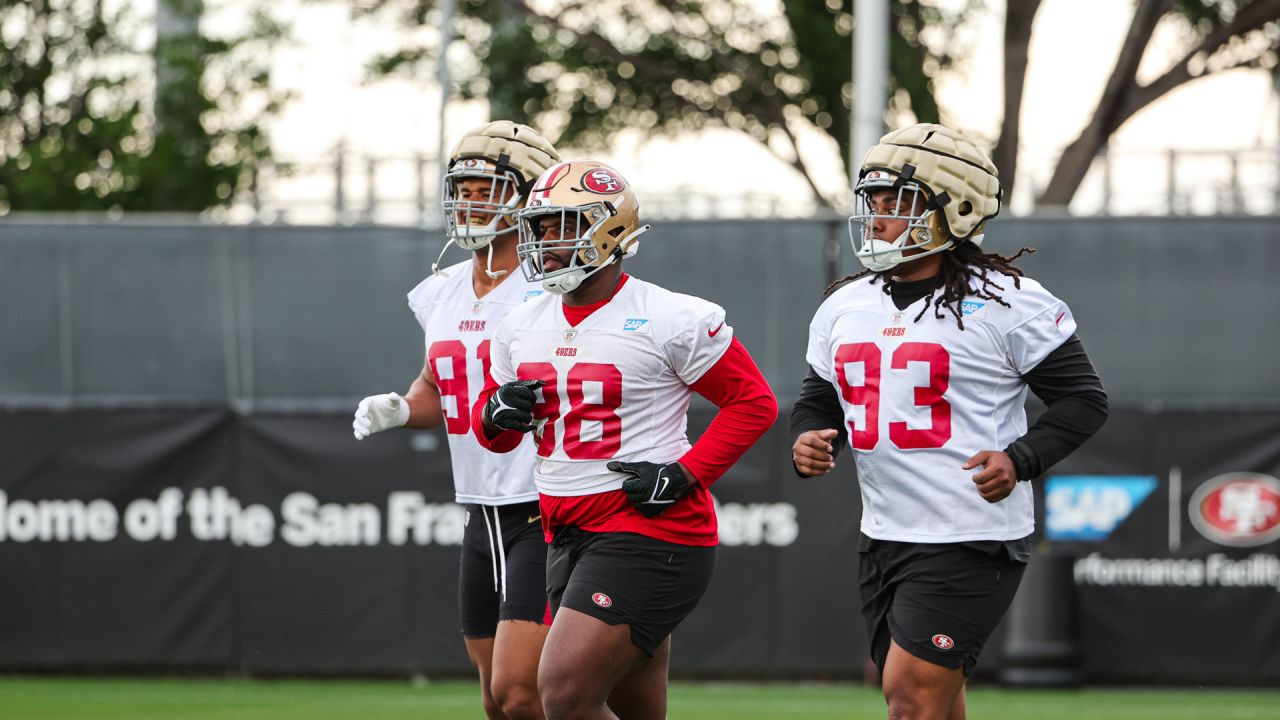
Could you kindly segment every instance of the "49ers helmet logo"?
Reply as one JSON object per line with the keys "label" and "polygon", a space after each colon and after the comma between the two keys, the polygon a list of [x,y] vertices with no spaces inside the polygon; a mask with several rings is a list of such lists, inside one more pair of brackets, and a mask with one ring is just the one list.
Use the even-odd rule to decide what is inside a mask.
{"label": "49ers helmet logo", "polygon": [[1201,485],[1192,495],[1188,508],[1191,523],[1205,537],[1220,544],[1240,547],[1257,546],[1280,539],[1280,480],[1260,473],[1230,473],[1213,478]]}
{"label": "49ers helmet logo", "polygon": [[608,168],[595,168],[584,174],[581,179],[582,185],[588,191],[599,194],[613,195],[621,191],[624,186],[624,182],[618,175]]}

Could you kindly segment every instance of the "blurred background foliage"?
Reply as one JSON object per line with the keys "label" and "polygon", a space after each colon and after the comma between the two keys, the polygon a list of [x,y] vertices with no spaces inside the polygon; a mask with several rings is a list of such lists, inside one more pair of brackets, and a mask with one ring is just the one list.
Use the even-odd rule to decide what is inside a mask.
{"label": "blurred background foliage", "polygon": [[[848,202],[848,186],[833,186],[821,167],[848,169],[854,0],[766,3],[750,0],[456,0],[449,53],[454,97],[487,100],[491,116],[532,123],[559,144],[584,151],[606,148],[623,130],[668,137],[715,126],[738,130],[799,172],[817,202],[839,209]],[[158,0],[170,24],[137,15],[132,4],[107,5],[99,0],[0,0],[0,210],[143,210],[196,211],[227,205],[255,182],[257,168],[271,157],[266,130],[287,98],[271,88],[271,50],[288,36],[288,22],[271,16],[271,3],[219,0],[251,11],[237,34],[215,37],[200,31],[200,18],[215,0]],[[1087,123],[1064,149],[1036,204],[1067,206],[1094,160],[1125,121],[1185,82],[1242,67],[1275,71],[1280,38],[1280,0],[1126,0],[1133,8],[1132,23]],[[1033,29],[1041,0],[932,0],[890,0],[888,127],[950,120],[936,93],[940,78],[949,71],[964,72],[977,42],[993,42],[973,29],[983,16],[1003,11],[1003,121],[990,141],[1008,193],[1017,180],[1021,106]],[[443,35],[440,0],[309,0],[349,5],[357,20],[387,28],[385,48],[367,69],[370,82],[397,75],[432,85]],[[1157,36],[1166,55],[1174,37],[1172,60],[1148,57]],[[823,144],[800,150],[804,136],[826,138]]]}
{"label": "blurred background foliage", "polygon": [[263,128],[287,98],[270,90],[270,49],[284,37],[284,28],[261,8],[245,19],[243,32],[233,37],[210,37],[198,30],[204,4],[198,0],[159,0],[169,20],[169,32],[157,33],[155,17],[140,17],[131,4],[108,6],[99,0],[4,0],[0,8],[0,210],[83,211],[198,211],[227,204],[254,178],[254,169],[271,151]]}
{"label": "blurred background foliage", "polygon": [[[823,187],[798,150],[797,137],[803,125],[825,132],[844,166],[849,154],[849,112],[853,96],[850,50],[854,0],[779,3],[783,12],[763,12],[755,0],[458,0],[456,29],[466,60],[454,64],[459,91],[466,97],[488,98],[494,115],[535,124],[567,147],[602,148],[622,129],[669,135],[717,124],[745,132],[803,175],[817,200],[839,208],[848,189]],[[1092,160],[1125,120],[1177,87],[1192,80],[1239,67],[1274,69],[1280,41],[1280,0],[1128,0],[1135,13],[1109,80],[1085,128],[1065,149],[1038,202],[1066,206],[1077,191]],[[962,70],[979,37],[967,29],[981,14],[993,10],[984,0],[890,0],[888,127],[949,120],[936,95],[939,76],[951,69]],[[1008,193],[1016,181],[1020,109],[1034,22],[1042,0],[1008,0],[1004,8],[1003,121],[997,136],[989,138]],[[357,11],[406,28],[439,26],[439,0],[352,0]],[[436,56],[439,35],[410,35],[421,41],[390,49],[372,66],[373,77],[398,74],[425,77]],[[1139,67],[1158,30],[1167,27],[1184,51],[1154,79],[1140,78]]]}
{"label": "blurred background foliage", "polygon": [[[796,147],[802,125],[824,132],[842,159],[848,155],[851,78],[852,0],[783,3],[781,15],[749,0],[567,0],[550,4],[517,0],[459,0],[456,26],[460,44],[466,47],[466,60],[454,64],[459,91],[466,97],[489,99],[493,117],[516,118],[536,125],[565,145],[592,149],[606,147],[615,134],[626,129],[671,135],[715,125],[743,131],[803,175],[815,196],[828,204],[836,203],[843,188],[821,187]],[[953,40],[959,25],[984,5],[982,0],[971,0],[952,13],[928,2],[893,2],[889,115],[936,122],[941,118],[934,93],[936,77],[964,56],[966,46]],[[370,0],[354,4],[361,13],[405,26],[438,24],[437,0]],[[416,36],[428,42],[390,49],[373,66],[374,76],[401,74],[422,77],[437,54],[430,36]]]}

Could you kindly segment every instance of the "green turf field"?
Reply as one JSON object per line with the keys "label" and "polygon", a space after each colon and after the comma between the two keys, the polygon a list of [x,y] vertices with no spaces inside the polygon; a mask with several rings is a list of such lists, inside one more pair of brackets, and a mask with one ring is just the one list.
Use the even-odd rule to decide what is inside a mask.
{"label": "green turf field", "polygon": [[[457,720],[484,717],[479,709],[477,685],[466,682],[413,683],[403,682],[84,679],[80,678],[0,678],[0,720]],[[1012,691],[980,687],[969,692],[969,716],[975,720],[1085,720],[1280,719],[1280,691],[1120,690],[1091,690],[1075,692]],[[877,690],[841,685],[745,684],[675,684],[671,691],[670,720],[735,720],[884,718],[884,705]]]}

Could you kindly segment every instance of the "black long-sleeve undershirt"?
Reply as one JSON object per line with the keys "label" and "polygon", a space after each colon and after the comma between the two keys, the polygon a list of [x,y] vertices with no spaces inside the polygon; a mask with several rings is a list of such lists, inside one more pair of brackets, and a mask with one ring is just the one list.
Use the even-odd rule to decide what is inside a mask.
{"label": "black long-sleeve undershirt", "polygon": [[[1073,451],[1102,426],[1108,414],[1109,402],[1100,380],[1080,340],[1074,334],[1022,377],[1034,395],[1046,404],[1046,408],[1024,435],[1003,450],[1011,456],[1019,480],[1028,480],[1039,476]],[[810,368],[791,413],[791,430],[792,442],[805,431],[835,428],[839,435],[831,442],[836,456],[847,442],[847,430],[836,389]],[[896,307],[903,309],[928,294],[933,288],[934,279],[916,282],[894,284],[892,294]]]}

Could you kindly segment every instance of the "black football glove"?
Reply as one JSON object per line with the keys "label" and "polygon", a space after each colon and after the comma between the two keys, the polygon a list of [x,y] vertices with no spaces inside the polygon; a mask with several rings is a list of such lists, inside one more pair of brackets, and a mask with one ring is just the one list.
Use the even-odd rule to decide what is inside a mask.
{"label": "black football glove", "polygon": [[607,464],[608,470],[632,475],[623,482],[622,489],[641,514],[648,518],[656,517],[665,511],[686,493],[691,483],[681,466],[674,462],[664,465],[647,462],[629,463],[612,461]]}
{"label": "black football glove", "polygon": [[545,384],[540,380],[524,380],[507,383],[501,386],[489,397],[483,412],[483,419],[487,425],[501,429],[527,432],[534,430],[532,411],[537,399],[535,392]]}

